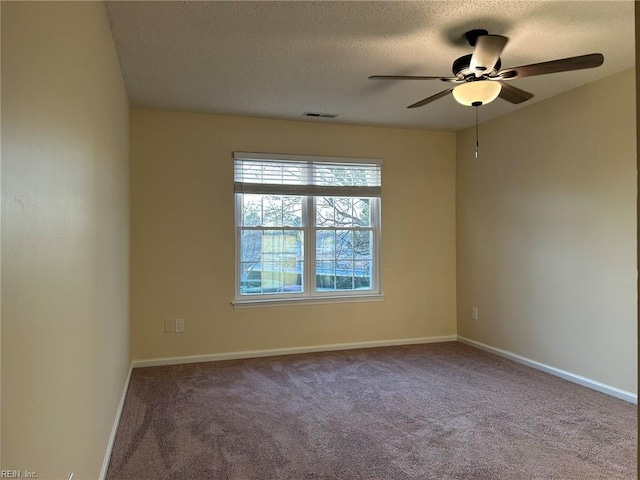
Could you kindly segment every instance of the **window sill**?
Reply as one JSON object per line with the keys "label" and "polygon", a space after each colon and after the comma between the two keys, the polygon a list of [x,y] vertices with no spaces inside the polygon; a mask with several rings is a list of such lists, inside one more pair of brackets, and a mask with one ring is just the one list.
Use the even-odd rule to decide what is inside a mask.
{"label": "window sill", "polygon": [[384,294],[368,294],[370,295],[344,296],[333,296],[311,297],[282,299],[284,298],[272,299],[236,300],[231,303],[235,309],[290,306],[309,305],[324,304],[347,303],[378,302],[384,300]]}

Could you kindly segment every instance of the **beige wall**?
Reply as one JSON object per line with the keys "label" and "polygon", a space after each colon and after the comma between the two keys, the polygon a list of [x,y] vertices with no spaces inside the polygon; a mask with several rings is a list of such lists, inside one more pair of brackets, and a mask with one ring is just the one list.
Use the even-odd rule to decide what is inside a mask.
{"label": "beige wall", "polygon": [[2,3],[2,448],[2,469],[34,470],[43,479],[66,479],[72,471],[77,479],[97,479],[129,366],[128,273],[128,102],[102,2],[55,3]]}
{"label": "beige wall", "polygon": [[[635,77],[632,69],[480,125],[480,159],[474,159],[475,132],[471,129],[458,133],[457,140],[457,280],[458,334],[631,392],[637,392],[636,189],[636,171]],[[479,307],[479,320],[471,320],[471,306]]]}
{"label": "beige wall", "polygon": [[[133,358],[140,359],[346,343],[450,335],[455,333],[455,134],[406,130],[181,113],[133,109],[131,116],[132,248],[131,278]],[[383,158],[382,243],[384,302],[274,307],[234,310],[231,304],[234,294],[234,234],[233,151]],[[163,334],[163,319],[185,318],[185,334]]]}

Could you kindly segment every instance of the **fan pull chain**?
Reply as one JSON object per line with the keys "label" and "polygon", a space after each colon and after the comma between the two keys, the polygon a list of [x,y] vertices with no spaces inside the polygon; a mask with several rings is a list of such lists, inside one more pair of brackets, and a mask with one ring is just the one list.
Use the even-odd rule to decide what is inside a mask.
{"label": "fan pull chain", "polygon": [[476,114],[476,126],[475,124],[476,130],[476,141],[475,158],[478,159],[479,151],[479,145],[478,126],[478,106],[475,106]]}

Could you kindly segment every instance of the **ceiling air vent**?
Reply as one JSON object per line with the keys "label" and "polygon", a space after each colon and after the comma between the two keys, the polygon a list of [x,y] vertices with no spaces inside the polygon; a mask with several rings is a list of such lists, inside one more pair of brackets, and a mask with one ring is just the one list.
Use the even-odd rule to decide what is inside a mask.
{"label": "ceiling air vent", "polygon": [[305,117],[326,118],[335,118],[339,115],[335,114],[327,113],[309,112],[305,112],[301,115]]}

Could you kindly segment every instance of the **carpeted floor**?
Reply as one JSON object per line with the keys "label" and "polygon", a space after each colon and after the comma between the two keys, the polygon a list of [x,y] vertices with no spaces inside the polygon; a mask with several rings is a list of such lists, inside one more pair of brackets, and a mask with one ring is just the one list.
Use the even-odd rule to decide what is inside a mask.
{"label": "carpeted floor", "polygon": [[390,479],[470,479],[562,479],[637,479],[637,406],[458,343],[450,343],[382,348],[136,369],[133,373],[107,475],[107,480],[304,479]]}

